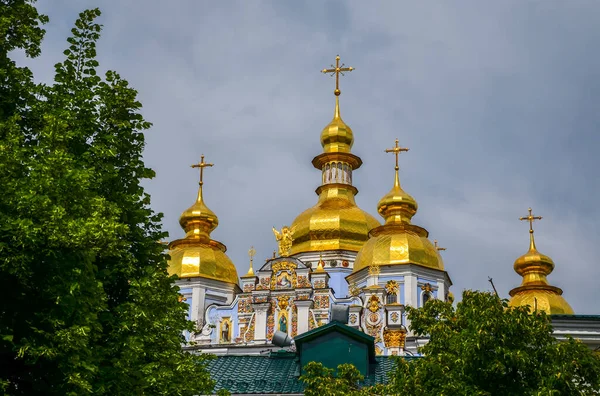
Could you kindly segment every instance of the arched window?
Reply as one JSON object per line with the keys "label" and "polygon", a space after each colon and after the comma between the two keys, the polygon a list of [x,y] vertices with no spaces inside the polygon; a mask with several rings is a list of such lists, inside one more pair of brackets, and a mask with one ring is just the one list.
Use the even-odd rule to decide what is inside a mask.
{"label": "arched window", "polygon": [[429,292],[424,292],[422,296],[422,305],[425,306],[425,305],[431,298],[431,296]]}
{"label": "arched window", "polygon": [[397,303],[397,294],[395,293],[388,293],[387,296],[386,300],[387,304],[393,304]]}

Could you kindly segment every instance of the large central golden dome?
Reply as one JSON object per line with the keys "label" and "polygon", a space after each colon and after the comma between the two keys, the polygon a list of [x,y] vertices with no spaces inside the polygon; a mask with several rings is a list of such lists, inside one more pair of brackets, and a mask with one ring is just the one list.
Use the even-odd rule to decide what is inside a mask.
{"label": "large central golden dome", "polygon": [[354,196],[356,189],[352,186],[342,184],[330,185],[325,189],[322,185],[317,191],[319,199],[317,204],[300,214],[292,223],[293,239],[291,254],[309,251],[342,250],[358,251],[367,240],[369,231],[380,224],[374,217],[356,206]]}

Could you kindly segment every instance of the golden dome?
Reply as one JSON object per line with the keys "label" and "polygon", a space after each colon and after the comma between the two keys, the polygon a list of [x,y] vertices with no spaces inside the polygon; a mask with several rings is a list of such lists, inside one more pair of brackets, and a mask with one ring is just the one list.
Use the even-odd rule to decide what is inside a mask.
{"label": "golden dome", "polygon": [[357,272],[373,265],[396,265],[413,264],[432,269],[444,270],[443,262],[437,248],[428,239],[428,231],[421,227],[411,224],[412,217],[416,214],[418,205],[414,198],[404,191],[401,187],[399,179],[398,154],[402,151],[409,151],[399,146],[396,138],[396,147],[385,151],[396,154],[395,179],[393,189],[378,202],[378,212],[385,220],[385,224],[370,231],[370,238],[364,245],[356,256],[353,272]]}
{"label": "golden dome", "polygon": [[348,153],[350,152],[354,141],[352,129],[346,124],[345,124],[340,115],[339,104],[339,96],[336,96],[336,102],[333,120],[322,130],[320,140],[325,153],[330,153],[339,152]]}
{"label": "golden dome", "polygon": [[204,162],[204,155],[199,164],[193,166],[201,169],[201,175],[196,202],[189,208],[183,212],[180,218],[180,224],[186,233],[184,238],[173,241],[169,245],[170,260],[168,269],[169,273],[177,275],[181,278],[189,278],[198,277],[212,279],[234,284],[238,284],[238,275],[234,264],[226,254],[226,245],[210,238],[210,234],[218,225],[218,219],[214,212],[207,207],[203,199],[203,184],[202,175],[203,168],[212,165]]}
{"label": "golden dome", "polygon": [[555,264],[551,258],[539,252],[536,247],[534,239],[534,232],[532,226],[533,220],[542,218],[533,216],[529,207],[529,215],[520,219],[530,221],[530,244],[528,252],[517,259],[514,264],[514,268],[517,273],[523,277],[522,283],[519,287],[512,289],[509,293],[511,297],[509,304],[512,306],[520,306],[529,305],[532,310],[542,310],[549,314],[574,314],[573,310],[562,295],[563,291],[560,288],[550,285],[547,280],[547,276],[553,271]]}
{"label": "golden dome", "polygon": [[196,202],[186,210],[184,211],[180,217],[179,223],[186,233],[186,237],[208,238],[210,233],[218,226],[218,219],[215,213],[206,206],[203,200],[202,191],[202,187],[199,187],[198,196]]}
{"label": "golden dome", "polygon": [[374,217],[356,206],[355,200],[356,188],[350,185],[336,183],[318,187],[317,192],[319,196],[318,203],[300,214],[293,222],[291,226],[293,242],[290,254],[311,251],[342,250],[358,251],[367,240],[369,231],[380,224]]}
{"label": "golden dome", "polygon": [[357,272],[372,265],[377,265],[381,266],[390,265],[415,264],[428,268],[440,270],[444,270],[443,262],[436,248],[427,238],[428,232],[423,228],[413,225],[390,225],[386,224],[372,230],[370,239],[366,242],[357,255],[355,260],[353,272]]}
{"label": "golden dome", "polygon": [[378,212],[386,221],[386,223],[395,224],[399,223],[410,224],[410,221],[417,211],[418,205],[414,198],[407,193],[401,188],[399,180],[398,170],[396,170],[395,180],[393,188],[378,202]]}
{"label": "golden dome", "polygon": [[181,278],[191,278],[198,277],[207,278],[234,284],[238,284],[238,276],[235,266],[229,257],[225,253],[227,248],[221,243],[214,240],[202,242],[185,238],[174,241],[169,246],[171,258],[169,262],[169,273],[178,275]]}

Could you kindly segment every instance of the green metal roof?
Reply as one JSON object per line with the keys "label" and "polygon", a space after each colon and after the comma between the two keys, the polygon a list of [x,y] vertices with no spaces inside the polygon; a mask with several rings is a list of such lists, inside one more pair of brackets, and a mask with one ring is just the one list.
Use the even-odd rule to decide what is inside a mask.
{"label": "green metal roof", "polygon": [[[226,389],[233,394],[302,394],[304,388],[303,384],[299,379],[301,368],[296,354],[289,352],[276,352],[269,355],[239,356],[219,356],[209,362],[208,367],[212,378],[216,380],[215,392],[220,389]],[[381,383],[386,383],[388,374],[395,368],[395,357],[376,356],[373,370],[371,375],[365,377],[364,386],[369,386]],[[403,359],[411,360],[416,358],[408,357]]]}
{"label": "green metal roof", "polygon": [[374,342],[375,338],[367,334],[348,325],[333,321],[297,336],[294,339],[297,350],[300,351],[303,343],[323,336],[324,334],[332,332],[339,332],[366,345],[368,349],[369,361],[374,362],[375,354]]}

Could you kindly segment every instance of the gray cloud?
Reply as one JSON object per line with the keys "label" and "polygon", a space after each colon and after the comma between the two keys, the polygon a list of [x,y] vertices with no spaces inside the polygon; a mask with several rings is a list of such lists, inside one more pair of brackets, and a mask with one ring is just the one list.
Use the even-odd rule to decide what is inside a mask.
{"label": "gray cloud", "polygon": [[[545,219],[535,226],[538,248],[558,264],[549,281],[564,290],[564,295],[578,313],[596,313],[600,292],[597,288],[600,226],[598,159],[599,139],[600,59],[596,50],[600,37],[600,4],[594,1],[560,2],[360,2],[205,2],[187,1],[171,2],[130,0],[102,4],[104,31],[99,50],[101,67],[117,70],[139,91],[146,118],[155,125],[147,134],[146,163],[157,171],[157,178],[146,183],[155,210],[165,213],[164,226],[173,239],[182,236],[177,217],[194,201],[197,175],[189,166],[203,153],[217,165],[206,172],[206,203],[221,219],[213,236],[226,244],[240,274],[247,272],[247,249],[254,244],[260,257],[268,257],[276,245],[269,227],[290,224],[297,214],[316,203],[314,192],[321,178],[309,161],[320,152],[319,135],[333,113],[333,81],[317,72],[330,64],[337,53],[357,70],[342,80],[342,116],[355,132],[354,153],[362,157],[365,165],[355,173],[359,206],[376,216],[376,202],[392,187],[393,159],[383,154],[397,136],[411,151],[401,157],[402,185],[421,205],[414,220],[449,249],[443,253],[457,296],[463,288],[490,289],[486,278],[491,275],[503,297],[521,282],[511,263],[528,248],[527,225],[517,220],[530,206]],[[55,1],[38,4],[51,18],[42,58],[29,62],[41,81],[51,81],[54,63],[58,62],[71,25],[80,9],[97,5],[91,1]]]}

